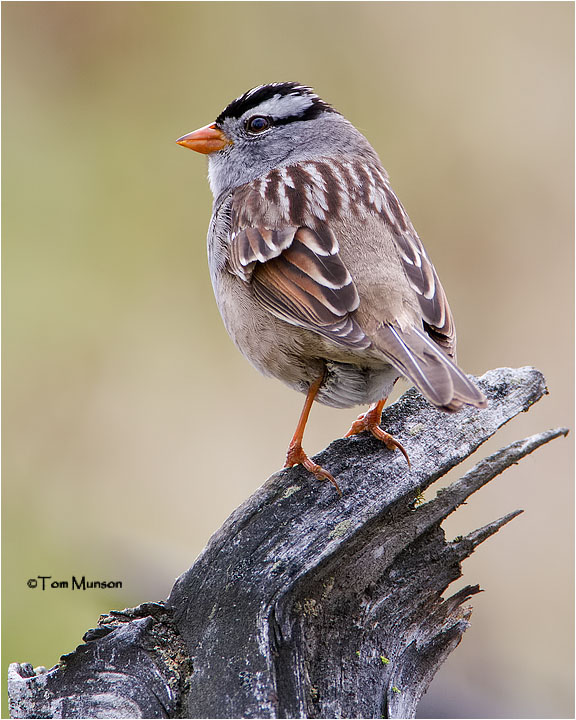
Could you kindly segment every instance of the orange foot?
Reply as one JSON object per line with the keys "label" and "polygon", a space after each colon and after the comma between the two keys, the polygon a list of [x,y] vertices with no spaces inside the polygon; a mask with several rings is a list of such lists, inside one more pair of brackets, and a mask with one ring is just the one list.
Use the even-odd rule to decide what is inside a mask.
{"label": "orange foot", "polygon": [[358,418],[352,425],[350,429],[345,436],[346,438],[364,431],[369,431],[375,437],[384,443],[388,449],[393,450],[397,448],[401,451],[410,467],[410,461],[407,452],[400,442],[396,440],[393,436],[383,430],[379,427],[382,411],[385,401],[385,399],[373,405],[367,412],[358,416]]}
{"label": "orange foot", "polygon": [[323,468],[309,459],[302,447],[300,443],[296,443],[292,442],[288,448],[286,463],[284,467],[288,468],[298,464],[301,464],[319,480],[327,479],[333,484],[340,496],[342,496],[342,492],[333,476]]}

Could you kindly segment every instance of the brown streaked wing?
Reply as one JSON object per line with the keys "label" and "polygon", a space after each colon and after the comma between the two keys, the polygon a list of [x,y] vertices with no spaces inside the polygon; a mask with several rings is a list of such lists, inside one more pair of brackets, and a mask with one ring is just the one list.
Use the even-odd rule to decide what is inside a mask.
{"label": "brown streaked wing", "polygon": [[349,273],[339,257],[337,244],[331,233],[322,227],[315,231],[304,227],[298,229],[290,246],[279,255],[264,263],[256,264],[252,272],[251,283],[255,298],[275,316],[291,324],[309,329],[348,347],[367,348],[371,343],[351,314],[359,305],[358,293]]}
{"label": "brown streaked wing", "polygon": [[229,262],[231,270],[244,280],[248,281],[257,262],[264,263],[276,257],[291,244],[297,229],[296,227],[287,227],[280,230],[272,230],[264,228],[249,227],[232,233],[229,248]]}

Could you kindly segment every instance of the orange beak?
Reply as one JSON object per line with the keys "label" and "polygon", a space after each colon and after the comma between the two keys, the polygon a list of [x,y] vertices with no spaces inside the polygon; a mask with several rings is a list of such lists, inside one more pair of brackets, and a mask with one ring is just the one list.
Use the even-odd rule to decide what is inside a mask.
{"label": "orange beak", "polygon": [[220,150],[232,142],[215,124],[211,124],[185,135],[177,140],[177,144],[203,154],[209,154]]}

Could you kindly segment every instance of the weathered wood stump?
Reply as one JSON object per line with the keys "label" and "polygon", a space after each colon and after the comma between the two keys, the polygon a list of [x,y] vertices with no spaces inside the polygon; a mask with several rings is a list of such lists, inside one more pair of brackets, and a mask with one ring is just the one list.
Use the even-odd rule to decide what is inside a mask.
{"label": "weathered wood stump", "polygon": [[442,593],[461,573],[461,563],[482,542],[522,511],[515,511],[465,536],[447,542],[440,523],[476,490],[541,445],[568,432],[564,429],[551,430],[511,444],[485,459],[426,504],[420,504],[420,492],[466,458],[513,416],[526,410],[546,393],[544,377],[533,368],[491,370],[477,381],[491,402],[487,410],[467,409],[452,415],[435,410],[412,388],[384,412],[383,426],[403,443],[411,458],[411,470],[400,453],[392,453],[368,434],[334,441],[317,459],[336,476],[345,496],[341,499],[329,483],[321,484],[299,467],[278,472],[231,515],[188,571],[177,580],[168,600],[102,616],[96,628],[85,633],[85,642],[49,671],[14,662],[9,669],[9,683],[12,717],[141,717],[234,718],[413,717],[418,702],[442,662],[461,640],[472,610],[463,604],[480,589],[470,585],[444,600]]}

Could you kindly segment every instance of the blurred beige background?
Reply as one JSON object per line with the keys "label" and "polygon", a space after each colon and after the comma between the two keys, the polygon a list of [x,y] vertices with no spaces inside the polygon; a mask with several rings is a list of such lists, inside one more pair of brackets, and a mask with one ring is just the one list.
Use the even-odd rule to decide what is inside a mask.
{"label": "blurred beige background", "polygon": [[[254,85],[273,80],[297,80],[311,85],[366,134],[380,154],[396,189],[438,268],[458,323],[460,364],[478,374],[497,366],[537,365],[546,375],[551,394],[486,445],[479,454],[549,427],[573,424],[573,3],[477,3],[101,3],[3,3],[3,318],[4,324],[3,581],[3,681],[10,660],[50,666],[76,645],[101,612],[162,598],[231,511],[281,465],[304,398],[254,371],[228,340],[213,300],[204,251],[211,202],[204,159],[175,145],[177,136],[212,121],[229,101]],[[572,437],[548,445],[481,491],[445,525],[449,536],[459,535],[521,506],[526,512],[466,560],[464,577],[450,589],[477,582],[487,591],[474,599],[473,624],[421,703],[420,717],[570,717],[573,712],[573,496]],[[314,408],[305,444],[314,453],[345,431],[358,411]],[[25,582],[38,575],[123,580],[123,591],[33,590]],[[226,417],[227,434],[216,424]]]}

